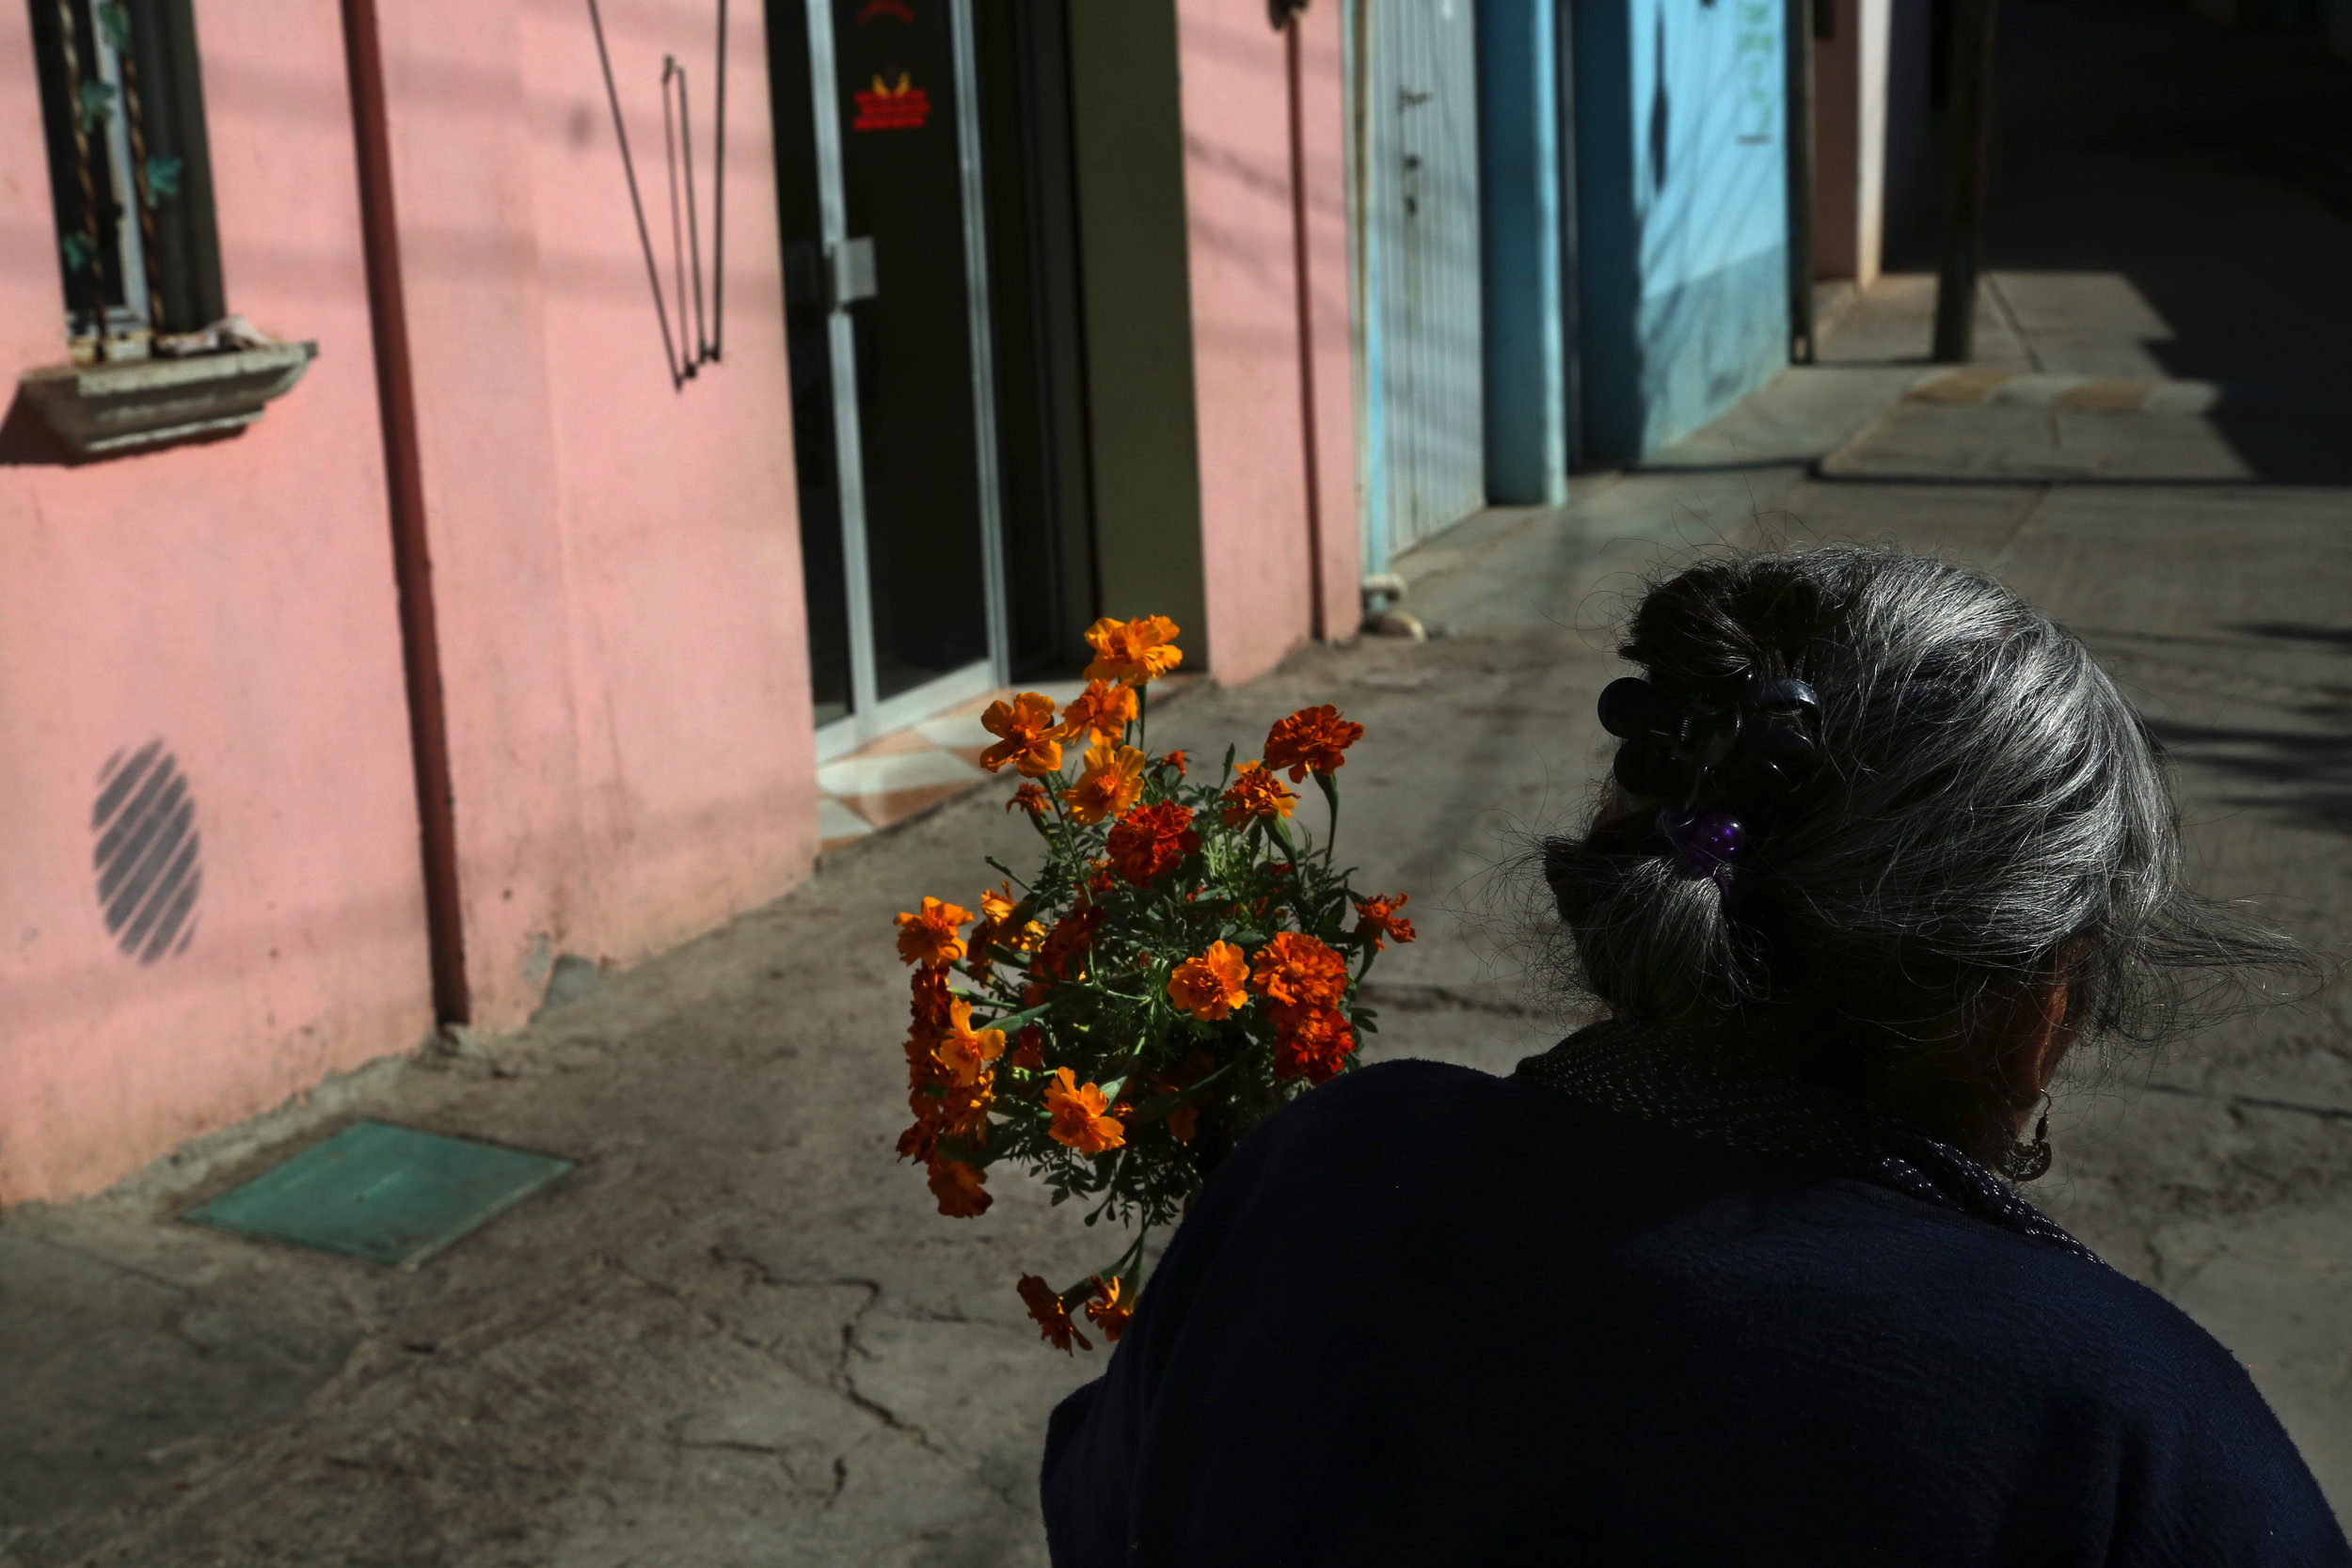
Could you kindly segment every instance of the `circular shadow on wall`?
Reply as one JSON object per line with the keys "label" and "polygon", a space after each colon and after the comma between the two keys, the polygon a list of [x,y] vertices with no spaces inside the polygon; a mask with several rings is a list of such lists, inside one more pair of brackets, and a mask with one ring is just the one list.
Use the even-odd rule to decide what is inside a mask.
{"label": "circular shadow on wall", "polygon": [[98,897],[107,928],[124,953],[146,964],[185,950],[193,935],[195,907],[201,882],[199,837],[194,823],[194,803],[183,772],[159,738],[133,752],[118,752],[102,771],[91,820]]}

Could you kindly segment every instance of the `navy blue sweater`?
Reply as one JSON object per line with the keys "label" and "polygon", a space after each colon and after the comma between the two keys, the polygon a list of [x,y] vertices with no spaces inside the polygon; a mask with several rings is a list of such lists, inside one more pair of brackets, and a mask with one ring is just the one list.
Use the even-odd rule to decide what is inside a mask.
{"label": "navy blue sweater", "polygon": [[1730,1151],[1528,1084],[1409,1059],[1367,1067],[1303,1096],[1252,1133],[1216,1173],[1175,1235],[1104,1376],[1072,1394],[1051,1418],[1041,1487],[1055,1568],[1124,1564],[1752,1564],[2349,1565],[2352,1553],[2309,1472],[2239,1363],[2169,1302],[2101,1265],[1903,1194]]}

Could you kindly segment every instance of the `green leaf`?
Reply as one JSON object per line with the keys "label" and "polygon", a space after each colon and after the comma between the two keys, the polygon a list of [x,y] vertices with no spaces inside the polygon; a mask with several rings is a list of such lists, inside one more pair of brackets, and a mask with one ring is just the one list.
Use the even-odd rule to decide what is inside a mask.
{"label": "green leaf", "polygon": [[131,47],[131,25],[126,7],[109,0],[95,7],[95,17],[99,29],[104,36],[109,45],[119,53],[126,51]]}
{"label": "green leaf", "polygon": [[146,187],[151,204],[160,204],[180,196],[184,167],[183,161],[176,156],[157,155],[149,158],[145,163]]}
{"label": "green leaf", "polygon": [[83,82],[80,90],[80,108],[83,126],[86,131],[96,130],[107,122],[111,117],[116,91],[112,85],[97,79],[87,79]]}

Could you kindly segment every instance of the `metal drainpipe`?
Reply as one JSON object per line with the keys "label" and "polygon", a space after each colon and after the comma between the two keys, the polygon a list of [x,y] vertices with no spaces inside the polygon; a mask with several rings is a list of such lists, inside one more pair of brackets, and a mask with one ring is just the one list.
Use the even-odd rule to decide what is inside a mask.
{"label": "metal drainpipe", "polygon": [[431,568],[424,515],[413,373],[406,328],[379,32],[374,0],[342,0],[354,126],[364,251],[390,514],[392,551],[421,831],[432,985],[437,1017],[442,1023],[466,1023],[471,1015],[464,955],[451,772]]}
{"label": "metal drainpipe", "polygon": [[1283,26],[1288,96],[1290,167],[1305,488],[1305,500],[1311,602],[1311,627],[1314,641],[1327,641],[1317,426],[1308,206],[1305,173],[1301,17],[1295,9]]}
{"label": "metal drainpipe", "polygon": [[1816,358],[1815,278],[1816,165],[1814,42],[1816,0],[1791,0],[1787,29],[1788,119],[1788,189],[1790,357],[1794,363],[1812,363]]}

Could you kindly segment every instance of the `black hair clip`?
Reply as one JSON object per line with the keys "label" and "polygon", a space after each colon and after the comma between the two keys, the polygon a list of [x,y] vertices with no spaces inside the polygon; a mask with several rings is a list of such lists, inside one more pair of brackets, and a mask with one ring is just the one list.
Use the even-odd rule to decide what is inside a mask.
{"label": "black hair clip", "polygon": [[1704,691],[1674,696],[1645,680],[1631,676],[1613,681],[1601,692],[1597,710],[1604,728],[1623,741],[1614,763],[1615,778],[1630,795],[1662,802],[1657,827],[1686,874],[1724,879],[1746,852],[1751,822],[1772,816],[1812,778],[1820,764],[1819,748],[1805,729],[1820,712],[1818,693],[1802,680],[1750,673]]}

